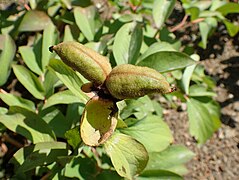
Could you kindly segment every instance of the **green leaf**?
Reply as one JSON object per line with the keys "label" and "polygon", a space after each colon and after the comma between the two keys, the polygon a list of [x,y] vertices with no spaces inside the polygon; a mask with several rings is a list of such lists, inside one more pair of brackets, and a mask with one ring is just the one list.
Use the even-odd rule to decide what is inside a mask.
{"label": "green leaf", "polygon": [[122,26],[116,33],[113,45],[113,54],[117,65],[130,63],[131,64],[135,64],[136,61],[139,55],[140,50],[142,42],[142,38],[143,38],[141,25],[134,22],[130,23],[128,23]]}
{"label": "green leaf", "polygon": [[172,45],[166,42],[157,42],[153,44],[139,57],[139,58],[137,62],[139,62],[151,55],[157,53],[157,52],[166,51],[176,51],[172,46]]}
{"label": "green leaf", "polygon": [[3,101],[9,106],[17,106],[27,109],[27,110],[35,112],[36,108],[35,110],[35,104],[31,101],[15,95],[8,93],[1,93],[0,91],[0,97],[2,100]]}
{"label": "green leaf", "polygon": [[201,85],[193,84],[195,85],[190,86],[189,91],[189,96],[191,97],[206,96],[212,97],[213,96],[215,97],[217,94],[216,93],[212,91],[208,91],[207,88]]}
{"label": "green leaf", "polygon": [[199,8],[195,7],[191,7],[191,8],[186,9],[186,13],[189,14],[190,14],[190,19],[191,21],[196,20],[199,16],[200,12]]}
{"label": "green leaf", "polygon": [[71,91],[67,90],[63,91],[53,94],[48,100],[47,98],[47,100],[43,107],[43,109],[45,109],[51,106],[53,106],[57,104],[70,104],[79,102],[80,103],[82,102],[83,104],[83,100],[77,96],[74,95]]}
{"label": "green leaf", "polygon": [[191,65],[195,64],[195,61],[194,61],[187,55],[183,53],[171,51],[159,51],[161,52],[157,52],[148,56],[144,59],[143,59],[136,65],[142,66],[146,66],[154,69],[160,72],[166,72],[184,68]]}
{"label": "green leaf", "polygon": [[52,141],[56,140],[52,131],[46,123],[40,118],[35,114],[31,112],[28,116],[25,116],[19,113],[11,115],[0,115],[0,122],[6,127],[12,131],[22,135],[26,137],[26,138],[30,140],[34,143]]}
{"label": "green leaf", "polygon": [[101,23],[97,16],[98,16],[96,9],[94,6],[90,6],[85,8],[79,7],[74,8],[74,15],[76,22],[77,25],[81,31],[87,39],[89,41],[93,41],[94,37],[96,33],[99,29],[101,25]]}
{"label": "green leaf", "polygon": [[81,99],[83,103],[87,102],[87,101],[89,98],[81,91],[81,87],[83,84],[82,80],[80,78],[76,72],[71,69],[71,68],[66,65],[60,60],[52,59],[49,64],[49,69],[53,71],[57,76],[72,92],[73,93]]}
{"label": "green leaf", "polygon": [[239,27],[237,23],[237,25],[232,23],[231,22],[227,20],[223,20],[223,22],[225,25],[230,36],[233,37],[239,32]]}
{"label": "green leaf", "polygon": [[127,128],[120,129],[121,132],[125,134],[129,135],[137,140],[144,145],[147,151],[150,152],[159,152],[167,148],[173,141],[173,137],[170,130],[168,126],[159,116],[151,115],[152,116],[148,116],[144,119],[140,120],[131,126]]}
{"label": "green leaf", "polygon": [[65,137],[67,140],[68,144],[69,144],[74,148],[72,149],[76,149],[80,144],[81,143],[80,130],[79,126],[78,126],[74,128],[69,130],[65,133]]}
{"label": "green leaf", "polygon": [[201,33],[202,39],[202,47],[205,49],[207,46],[207,39],[211,28],[208,23],[204,22],[200,22],[199,25],[200,35]]}
{"label": "green leaf", "polygon": [[161,28],[162,26],[170,15],[173,9],[176,2],[176,0],[156,0],[154,1],[153,10],[153,18],[157,28]]}
{"label": "green leaf", "polygon": [[20,31],[39,31],[44,30],[51,21],[49,17],[45,12],[36,10],[30,10],[32,11],[27,11],[24,16],[22,20],[18,29]]}
{"label": "green leaf", "polygon": [[[6,114],[8,111],[8,109],[3,107],[0,107],[0,115]],[[0,120],[0,122],[1,122],[1,121]]]}
{"label": "green leaf", "polygon": [[44,72],[45,70],[45,69],[48,64],[50,59],[53,55],[49,50],[49,47],[55,44],[55,38],[57,33],[56,32],[56,28],[53,23],[49,23],[44,29],[43,33],[42,48],[42,52],[41,63],[42,67],[41,67]]}
{"label": "green leaf", "polygon": [[25,147],[18,150],[14,155],[10,162],[14,164],[16,169],[16,174],[21,174],[37,167],[38,166],[43,166],[56,161],[59,156],[65,156],[68,154],[68,150],[66,148],[66,143],[60,142],[41,142],[36,144]]}
{"label": "green leaf", "polygon": [[[183,73],[183,75],[181,79],[181,82],[182,88],[186,94],[189,94],[189,87],[191,78],[195,68],[196,68],[196,64],[186,67]],[[198,61],[200,59],[195,59],[198,57],[192,56],[196,58],[194,59]]]}
{"label": "green leaf", "polygon": [[35,98],[43,100],[44,98],[44,88],[40,80],[31,72],[23,66],[21,65],[14,65],[13,68],[15,74],[17,78],[21,83]]}
{"label": "green leaf", "polygon": [[10,73],[10,67],[13,59],[15,55],[16,47],[14,42],[12,38],[8,35],[0,35],[0,64],[1,68],[0,75],[0,86],[1,86],[6,83],[8,77]]}
{"label": "green leaf", "polygon": [[137,180],[183,180],[183,178],[179,175],[175,173],[169,171],[163,170],[150,170],[152,171],[143,172],[138,178],[137,176]]}
{"label": "green leaf", "polygon": [[69,25],[66,25],[65,28],[64,32],[64,36],[63,40],[64,42],[67,41],[74,41],[73,34],[72,36],[71,30]]}
{"label": "green leaf", "polygon": [[43,73],[38,64],[36,57],[34,53],[33,48],[32,48],[28,46],[21,46],[20,48],[19,46],[19,51],[23,59],[23,60],[30,70],[39,75],[42,75]]}
{"label": "green leaf", "polygon": [[119,115],[123,118],[121,119],[125,119],[133,115],[138,119],[140,119],[144,118],[149,115],[153,113],[155,110],[154,106],[151,100],[148,96],[144,96],[137,99],[133,99],[125,100],[126,104],[126,106],[121,110],[121,114]]}
{"label": "green leaf", "polygon": [[148,160],[148,154],[146,150],[143,145],[131,137],[123,134],[118,133],[114,133],[112,136],[104,145],[106,152],[110,157],[113,164],[113,165],[120,176],[125,177],[128,179],[133,179],[134,176],[138,174],[146,167]]}
{"label": "green leaf", "polygon": [[44,75],[44,79],[45,78],[43,82],[44,87],[45,91],[45,97],[48,99],[53,93],[54,95],[54,89],[57,85],[57,83],[61,83],[55,73],[49,70],[47,70]]}
{"label": "green leaf", "polygon": [[54,107],[52,107],[45,110],[39,112],[39,114],[41,117],[49,126],[54,132],[56,136],[60,138],[64,138],[64,136],[65,132],[71,128],[71,121],[65,118],[65,117],[62,112],[58,109]]}
{"label": "green leaf", "polygon": [[[212,135],[220,126],[220,122],[219,115],[216,104],[212,103],[207,103],[191,98],[187,100],[187,104],[188,108],[187,110],[189,118],[189,126],[190,134],[196,138],[199,144],[201,144],[205,143],[207,139],[209,139]],[[208,107],[212,108],[214,109],[208,109],[210,108]]]}
{"label": "green leaf", "polygon": [[155,152],[149,153],[149,161],[143,173],[143,174],[147,173],[147,174],[151,172],[151,171],[162,170],[166,170],[182,175],[183,175],[188,172],[187,171],[184,166],[184,163],[188,162],[194,155],[195,154],[184,146],[178,145],[174,145],[167,148],[167,149],[161,152]]}
{"label": "green leaf", "polygon": [[83,114],[81,118],[81,125],[80,129],[81,137],[83,141],[86,145],[93,146],[97,146],[103,143],[111,136],[115,129],[117,124],[117,108],[114,102],[110,100],[106,99],[103,99],[97,96],[95,96],[88,101],[85,107]]}
{"label": "green leaf", "polygon": [[227,4],[226,2],[226,4],[222,6],[215,10],[220,12],[225,16],[230,13],[239,13],[239,4],[237,3],[228,2]]}

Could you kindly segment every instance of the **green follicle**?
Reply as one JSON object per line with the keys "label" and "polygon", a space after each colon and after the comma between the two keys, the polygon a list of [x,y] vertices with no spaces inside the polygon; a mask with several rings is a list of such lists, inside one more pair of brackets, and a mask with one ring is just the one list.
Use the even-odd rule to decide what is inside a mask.
{"label": "green follicle", "polygon": [[58,54],[63,61],[63,62],[69,66],[73,69],[79,72],[87,79],[92,82],[97,86],[102,85],[104,82],[107,76],[110,72],[112,68],[107,58],[103,56],[91,49],[79,43],[75,42],[64,42],[54,46],[51,46],[49,49],[51,52],[54,51]]}
{"label": "green follicle", "polygon": [[117,67],[113,69],[109,75],[106,80],[106,86],[112,96],[118,99],[127,99],[139,97],[143,96],[147,94],[157,93],[161,93],[163,94],[171,92],[169,84],[166,80],[165,77],[158,72],[156,70],[145,67],[141,67],[128,64],[124,64],[124,65],[117,66]]}

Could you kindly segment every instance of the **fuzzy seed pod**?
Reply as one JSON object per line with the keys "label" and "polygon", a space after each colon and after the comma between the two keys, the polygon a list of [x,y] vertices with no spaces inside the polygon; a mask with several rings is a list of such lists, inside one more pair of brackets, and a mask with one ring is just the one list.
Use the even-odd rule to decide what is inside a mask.
{"label": "fuzzy seed pod", "polygon": [[101,55],[95,51],[79,43],[75,42],[63,42],[57,45],[49,47],[50,52],[54,51],[58,54],[65,64],[66,64],[83,75],[85,78],[92,82],[96,86],[102,85],[104,82],[107,76],[110,72],[112,69],[110,64],[107,58]]}
{"label": "fuzzy seed pod", "polygon": [[165,77],[155,70],[147,67],[142,67],[128,64],[124,64],[118,66],[114,68],[108,76],[105,82],[107,88],[111,95],[117,99],[126,99],[139,97],[143,96],[147,94],[158,93],[162,93],[162,94],[171,92],[170,84],[166,81]]}

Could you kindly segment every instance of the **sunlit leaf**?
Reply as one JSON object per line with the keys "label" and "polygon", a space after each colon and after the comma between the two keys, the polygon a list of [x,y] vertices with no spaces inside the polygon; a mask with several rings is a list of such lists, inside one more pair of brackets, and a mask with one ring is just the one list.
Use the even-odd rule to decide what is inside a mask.
{"label": "sunlit leaf", "polygon": [[6,83],[8,77],[10,73],[10,67],[13,59],[15,55],[16,47],[14,42],[12,38],[8,35],[0,35],[0,68],[1,66],[0,75],[0,86],[1,86]]}
{"label": "sunlit leaf", "polygon": [[184,180],[182,179],[184,178],[179,175],[175,173],[165,170],[152,170],[144,172],[138,177],[137,176],[137,180],[158,180],[156,179],[161,180]]}
{"label": "sunlit leaf", "polygon": [[139,55],[140,50],[142,41],[142,30],[141,25],[138,24],[134,22],[130,23],[128,23],[122,26],[117,32],[115,36],[113,47],[113,52],[115,60],[117,65],[130,63],[131,64],[135,64],[136,61]]}
{"label": "sunlit leaf", "polygon": [[94,6],[90,6],[85,8],[79,7],[74,8],[74,15],[76,22],[77,25],[81,31],[87,39],[88,41],[92,41],[94,38],[95,34],[99,29],[100,25],[101,27],[101,23],[100,21],[97,17],[98,15],[96,10]]}
{"label": "sunlit leaf", "polygon": [[49,17],[45,12],[36,10],[30,10],[32,11],[27,11],[24,16],[22,20],[18,29],[20,31],[40,31],[46,28],[49,23],[51,23],[51,21]]}
{"label": "sunlit leaf", "polygon": [[116,170],[120,176],[125,177],[132,180],[134,176],[138,174],[144,169],[147,164],[148,160],[148,154],[146,150],[143,145],[131,137],[123,134],[118,133],[114,133],[110,139],[104,144],[105,149],[107,153],[110,157],[113,164]]}
{"label": "sunlit leaf", "polygon": [[117,124],[117,118],[116,120],[117,112],[117,108],[113,101],[102,99],[96,96],[89,100],[86,105],[81,120],[81,128],[80,126],[81,137],[84,143],[90,146],[97,146],[103,143],[111,136],[115,129]]}
{"label": "sunlit leaf", "polygon": [[55,37],[57,33],[56,32],[56,28],[53,23],[49,23],[44,29],[43,34],[42,47],[41,51],[42,49],[41,63],[42,67],[41,67],[43,71],[45,71],[50,59],[53,55],[49,50],[49,47],[55,44]]}
{"label": "sunlit leaf", "polygon": [[35,98],[43,100],[44,98],[44,88],[40,80],[30,71],[23,66],[19,65],[14,65],[13,68],[15,74],[17,78],[21,83]]}
{"label": "sunlit leaf", "polygon": [[81,79],[75,71],[74,71],[60,60],[59,60],[54,59],[50,61],[49,66],[50,70],[52,70],[57,76],[72,92],[73,93],[81,99],[82,99],[82,102],[86,102],[88,98],[81,90],[81,85],[82,87],[83,83]]}
{"label": "sunlit leaf", "polygon": [[68,144],[70,144],[74,149],[78,147],[81,142],[80,131],[80,130],[79,126],[78,126],[74,128],[69,130],[65,133],[65,136],[67,140]]}
{"label": "sunlit leaf", "polygon": [[207,139],[211,137],[212,135],[220,126],[219,112],[217,111],[218,107],[215,103],[210,103],[212,102],[205,103],[192,98],[191,98],[187,100],[187,104],[188,110],[187,108],[189,119],[189,126],[190,134],[196,138],[199,144],[201,144],[205,143]]}
{"label": "sunlit leaf", "polygon": [[157,28],[161,28],[161,27],[165,22],[167,18],[168,18],[172,11],[176,2],[176,0],[169,0],[171,1],[165,0],[156,0],[154,1],[153,10],[153,18],[155,23],[157,27]]}
{"label": "sunlit leaf", "polygon": [[191,65],[195,64],[195,61],[194,61],[187,55],[180,52],[168,51],[159,51],[161,52],[157,52],[148,56],[144,59],[143,59],[136,65],[142,66],[146,66],[154,69],[160,72],[164,72],[171,71],[184,68]]}
{"label": "sunlit leaf", "polygon": [[185,147],[180,145],[175,145],[168,147],[168,148],[161,152],[155,152],[149,153],[149,161],[143,173],[148,173],[152,171],[161,170],[167,170],[178,174],[183,175],[187,173],[187,169],[185,168],[184,163],[188,162],[194,155],[194,153]]}
{"label": "sunlit leaf", "polygon": [[57,104],[68,104],[80,102],[84,102],[79,97],[74,95],[71,91],[67,90],[63,91],[53,94],[50,98],[49,97],[46,101],[46,102],[43,107],[44,109]]}
{"label": "sunlit leaf", "polygon": [[23,59],[23,60],[30,70],[39,75],[42,75],[43,74],[41,68],[40,68],[35,55],[33,50],[34,49],[28,46],[21,46],[20,48],[19,46],[19,51]]}
{"label": "sunlit leaf", "polygon": [[2,100],[3,101],[9,106],[17,106],[27,109],[31,111],[35,111],[35,104],[31,101],[15,95],[8,93],[1,93],[0,91],[0,97]]}
{"label": "sunlit leaf", "polygon": [[140,120],[131,126],[127,128],[119,129],[123,133],[131,136],[140,142],[144,145],[148,152],[159,152],[163,150],[169,146],[173,141],[173,137],[170,130],[168,126],[159,116],[151,115],[152,116],[148,116],[144,119]]}
{"label": "sunlit leaf", "polygon": [[6,127],[12,131],[20,134],[24,136],[28,139],[32,141],[34,143],[43,142],[54,141],[55,139],[52,131],[47,124],[43,120],[32,113],[27,117],[21,114],[4,115],[0,115],[0,123],[1,123]]}
{"label": "sunlit leaf", "polygon": [[226,4],[222,6],[215,10],[220,12],[225,16],[230,13],[239,13],[239,4],[237,3],[230,2],[226,3]]}

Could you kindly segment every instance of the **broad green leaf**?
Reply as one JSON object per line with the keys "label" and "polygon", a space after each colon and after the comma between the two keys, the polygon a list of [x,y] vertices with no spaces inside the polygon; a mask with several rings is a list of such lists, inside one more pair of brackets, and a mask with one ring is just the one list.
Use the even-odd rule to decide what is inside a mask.
{"label": "broad green leaf", "polygon": [[79,121],[84,110],[85,104],[79,103],[73,103],[75,104],[70,104],[67,106],[66,115],[66,119],[71,122],[72,125],[71,128],[75,127],[75,126],[80,124],[80,121]]}
{"label": "broad green leaf", "polygon": [[207,39],[211,28],[208,23],[204,22],[200,22],[199,24],[199,28],[202,39],[202,46],[205,50],[207,46]]}
{"label": "broad green leaf", "polygon": [[51,106],[53,106],[57,104],[68,104],[75,103],[79,102],[80,103],[85,101],[83,100],[77,96],[75,96],[70,90],[66,90],[64,91],[63,91],[53,94],[50,98],[46,100],[46,102],[43,107],[43,109],[45,109]]}
{"label": "broad green leaf", "polygon": [[192,21],[198,18],[199,16],[200,11],[199,8],[195,7],[190,7],[192,8],[186,9],[186,13],[189,14],[190,14],[190,20]]}
{"label": "broad green leaf", "polygon": [[[0,115],[6,114],[8,111],[8,109],[3,107],[0,107]],[[1,122],[1,121],[0,120],[0,122]]]}
{"label": "broad green leaf", "polygon": [[227,20],[223,20],[223,22],[225,25],[230,36],[233,37],[239,32],[239,25],[238,24],[234,24]]}
{"label": "broad green leaf", "polygon": [[44,29],[43,34],[42,46],[42,50],[41,63],[42,67],[41,67],[43,71],[45,71],[50,59],[53,55],[49,50],[49,47],[55,44],[55,38],[57,33],[56,32],[56,28],[53,23],[49,23]]}
{"label": "broad green leaf", "polygon": [[110,157],[114,167],[120,176],[125,177],[128,179],[134,179],[134,176],[140,173],[146,167],[148,160],[148,154],[144,146],[140,143],[131,137],[123,134],[118,133],[114,133],[112,136],[104,145],[106,152]]}
{"label": "broad green leaf", "polygon": [[80,144],[81,143],[80,130],[79,126],[78,126],[74,128],[67,131],[66,130],[65,137],[67,140],[68,144],[69,144],[74,148],[72,149],[76,149]]}
{"label": "broad green leaf", "polygon": [[[186,94],[189,94],[189,87],[191,78],[195,68],[196,68],[196,64],[186,67],[183,73],[183,75],[181,79],[181,82],[182,88]],[[199,57],[198,59],[196,55],[196,57],[194,56],[191,58],[195,57],[194,59],[198,61],[199,61]]]}
{"label": "broad green leaf", "polygon": [[[97,174],[99,173],[96,160],[93,158],[78,156],[79,157],[74,157],[64,168],[64,176],[69,177],[67,178],[62,178],[65,179],[70,179],[68,178],[76,179],[80,179],[91,180],[96,179],[98,180],[98,178],[96,178]],[[101,170],[103,170],[102,168]]]}
{"label": "broad green leaf", "polygon": [[215,97],[217,94],[215,92],[207,90],[207,88],[201,85],[193,84],[195,85],[190,86],[189,91],[189,96],[192,97],[204,96],[208,96],[212,97],[213,96]]}
{"label": "broad green leaf", "polygon": [[[187,110],[189,118],[189,122],[190,128],[189,126],[190,134],[195,137],[199,144],[201,144],[205,143],[207,139],[209,139],[212,135],[220,126],[219,114],[216,112],[215,111],[215,105],[211,104],[210,106],[214,107],[214,110],[210,110],[207,105],[206,103],[202,102],[192,98],[191,98],[187,100],[187,105],[188,109]],[[212,115],[213,113],[213,117]],[[216,115],[217,113],[217,117]]]}
{"label": "broad green leaf", "polygon": [[49,70],[47,70],[44,75],[44,79],[45,78],[43,82],[44,87],[45,91],[45,98],[47,99],[54,94],[54,88],[60,84],[56,84],[59,83],[61,83],[55,73]]}
{"label": "broad green leaf", "polygon": [[97,17],[98,15],[96,10],[94,6],[90,6],[85,8],[79,7],[74,8],[74,15],[76,22],[77,25],[81,31],[87,39],[89,41],[93,41],[95,34],[99,29],[100,25],[101,27],[101,23],[100,21]]}
{"label": "broad green leaf", "polygon": [[153,9],[152,14],[153,12],[153,18],[157,28],[161,28],[162,26],[170,15],[173,9],[176,2],[176,0],[155,0],[154,2]]}
{"label": "broad green leaf", "polygon": [[152,54],[154,54],[158,52],[165,51],[176,51],[172,46],[172,45],[166,42],[157,42],[153,44],[139,57],[140,58],[136,61],[139,62],[146,58]]}
{"label": "broad green leaf", "polygon": [[34,143],[52,141],[56,140],[55,139],[52,131],[47,124],[43,120],[33,113],[32,113],[27,117],[21,114],[16,113],[18,114],[6,115],[0,115],[0,123],[1,123],[6,127],[12,131],[22,135],[26,137],[26,138],[30,140]]}
{"label": "broad green leaf", "polygon": [[187,171],[184,166],[184,163],[188,162],[194,155],[195,154],[184,146],[178,145],[172,145],[174,146],[169,146],[168,148],[161,152],[155,152],[149,153],[149,161],[143,173],[148,173],[152,171],[161,170],[166,170],[182,175],[183,175],[188,172]]}
{"label": "broad green leaf", "polygon": [[148,115],[152,114],[155,110],[153,104],[151,100],[148,96],[144,96],[137,99],[133,99],[125,100],[126,106],[121,110],[121,114],[120,115],[122,119],[125,119],[133,115],[138,119],[140,119],[144,118]]}
{"label": "broad green leaf", "polygon": [[179,175],[175,173],[165,170],[150,170],[152,171],[143,172],[138,178],[137,176],[137,180],[184,180],[182,179],[184,178]]}
{"label": "broad green leaf", "polygon": [[143,59],[136,65],[142,66],[146,66],[154,69],[160,72],[166,72],[184,68],[191,65],[195,64],[195,61],[194,61],[187,55],[183,53],[171,51],[159,51],[161,52],[157,52],[148,56],[144,59]]}
{"label": "broad green leaf", "polygon": [[81,124],[80,131],[81,137],[83,141],[86,145],[93,146],[97,146],[103,143],[111,136],[115,129],[117,124],[117,108],[114,102],[109,100],[99,98],[98,96],[95,96],[88,101],[85,107],[83,114],[81,118]]}
{"label": "broad green leaf", "polygon": [[51,21],[49,17],[45,12],[36,10],[30,10],[32,11],[27,11],[24,16],[22,20],[18,29],[20,31],[39,31],[44,30]]}
{"label": "broad green leaf", "polygon": [[20,48],[19,46],[19,51],[23,59],[23,60],[30,70],[39,75],[42,75],[43,74],[42,71],[39,66],[37,62],[37,61],[36,57],[32,48],[28,46],[21,46]]}
{"label": "broad green leaf", "polygon": [[64,138],[64,136],[65,132],[71,128],[71,121],[65,118],[65,117],[62,112],[58,109],[54,107],[52,107],[45,110],[39,112],[39,116],[43,119],[54,132],[57,137],[60,138]]}
{"label": "broad green leaf", "polygon": [[36,144],[25,147],[18,150],[14,155],[10,162],[14,164],[16,169],[16,174],[20,173],[21,174],[37,167],[38,166],[43,166],[56,161],[59,156],[64,156],[68,155],[68,151],[66,148],[66,143],[60,142],[41,142]]}
{"label": "broad green leaf", "polygon": [[1,93],[0,91],[0,97],[2,100],[3,101],[9,106],[18,106],[34,112],[35,110],[35,104],[31,101],[23,98],[9,93]]}
{"label": "broad green leaf", "polygon": [[122,26],[116,33],[113,45],[113,54],[117,65],[130,63],[131,64],[135,64],[136,61],[139,55],[140,50],[142,42],[142,38],[143,38],[141,25],[134,22],[130,23],[128,23]]}
{"label": "broad green leaf", "polygon": [[215,10],[222,6],[226,4],[228,2],[225,0],[213,0],[211,6],[209,10],[212,11],[217,11]]}
{"label": "broad green leaf", "polygon": [[221,12],[225,17],[227,14],[234,13],[239,13],[239,4],[237,3],[230,2],[226,3],[226,4],[222,6],[215,10]]}
{"label": "broad green leaf", "polygon": [[127,128],[120,129],[121,132],[125,134],[129,135],[137,140],[144,145],[147,151],[150,152],[159,152],[167,148],[173,141],[173,137],[170,130],[168,126],[159,116],[151,115],[142,120],[140,120],[131,126]]}
{"label": "broad green leaf", "polygon": [[6,83],[8,77],[10,73],[10,67],[13,59],[15,55],[16,47],[14,42],[12,38],[8,35],[0,35],[0,68],[1,66],[0,75],[0,86],[1,86]]}
{"label": "broad green leaf", "polygon": [[82,102],[86,102],[88,98],[81,90],[81,87],[83,84],[82,80],[80,78],[75,71],[74,71],[69,67],[66,65],[60,60],[59,60],[54,59],[50,61],[49,66],[50,70],[52,70],[57,76],[72,92],[73,93],[81,99],[82,99]]}
{"label": "broad green leaf", "polygon": [[74,39],[69,25],[66,25],[65,28],[63,41],[65,42],[66,41],[74,41]]}
{"label": "broad green leaf", "polygon": [[13,68],[15,74],[17,78],[21,83],[35,98],[43,100],[44,98],[44,88],[40,80],[30,71],[23,66],[19,65],[14,65]]}

